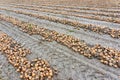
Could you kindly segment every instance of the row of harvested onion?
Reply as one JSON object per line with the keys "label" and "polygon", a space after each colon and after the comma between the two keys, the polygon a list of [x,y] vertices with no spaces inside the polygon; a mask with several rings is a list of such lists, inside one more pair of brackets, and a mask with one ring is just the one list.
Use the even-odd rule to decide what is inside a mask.
{"label": "row of harvested onion", "polygon": [[17,10],[18,11],[9,9],[1,8],[0,7],[1,10],[5,10],[14,12],[20,14],[28,15],[34,17],[36,17],[42,19],[48,20],[54,22],[62,23],[63,24],[72,26],[76,28],[82,28],[86,30],[92,31],[100,34],[105,34],[109,35],[113,38],[120,38],[120,30],[114,29],[108,28],[110,27],[105,27],[91,24],[84,24],[76,21],[70,20],[59,18],[48,16],[37,14],[35,14],[28,12],[19,11]]}
{"label": "row of harvested onion", "polygon": [[72,36],[64,34],[61,34],[53,30],[51,30],[38,26],[34,24],[32,24],[18,20],[18,19],[3,15],[0,15],[0,19],[4,20],[13,24],[22,29],[22,31],[27,33],[31,35],[40,35],[49,41],[53,41],[53,40],[61,44],[66,46],[76,52],[78,52],[78,53],[83,55],[89,58],[95,58],[99,59],[102,63],[107,64],[107,65],[115,67],[115,68],[120,67],[120,51],[110,48],[102,47],[104,46],[98,45],[90,46],[84,42],[79,40],[80,39],[75,38]]}
{"label": "row of harvested onion", "polygon": [[26,55],[31,53],[30,50],[27,49],[20,46],[20,44],[16,44],[18,43],[6,34],[0,31],[0,50],[7,58],[9,62],[10,63],[16,68],[17,72],[21,73],[20,74],[20,78],[24,79],[25,80],[43,80],[47,79],[48,80],[52,80],[53,74],[54,73],[52,68],[51,68],[49,64],[46,60],[40,59],[35,59],[31,61],[30,61],[25,57]]}

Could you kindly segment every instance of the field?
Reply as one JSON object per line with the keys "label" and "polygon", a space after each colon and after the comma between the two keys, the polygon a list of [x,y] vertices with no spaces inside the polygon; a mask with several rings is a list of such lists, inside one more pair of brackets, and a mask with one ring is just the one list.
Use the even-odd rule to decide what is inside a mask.
{"label": "field", "polygon": [[49,0],[18,0],[17,1],[11,0],[0,0],[0,80],[120,80],[120,0],[108,0],[108,2],[104,0],[84,0],[86,1],[80,0]]}

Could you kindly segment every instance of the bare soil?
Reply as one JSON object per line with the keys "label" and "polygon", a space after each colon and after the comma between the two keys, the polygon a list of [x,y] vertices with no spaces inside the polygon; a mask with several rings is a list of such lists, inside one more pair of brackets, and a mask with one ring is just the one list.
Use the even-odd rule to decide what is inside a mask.
{"label": "bare soil", "polygon": [[11,3],[15,3],[28,4],[34,4],[38,5],[45,4],[60,5],[67,5],[82,6],[97,7],[106,7],[104,8],[109,7],[109,8],[114,7],[119,7],[120,5],[120,0],[3,0],[5,1],[1,0],[0,1],[2,3],[9,3],[7,4]]}

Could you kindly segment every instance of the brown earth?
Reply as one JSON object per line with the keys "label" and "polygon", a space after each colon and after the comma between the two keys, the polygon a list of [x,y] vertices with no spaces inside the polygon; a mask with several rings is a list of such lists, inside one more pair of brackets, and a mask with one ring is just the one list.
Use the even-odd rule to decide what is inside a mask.
{"label": "brown earth", "polygon": [[14,3],[18,3],[33,4],[38,4],[36,5],[45,4],[51,4],[54,5],[52,4],[62,5],[60,4],[64,5],[68,5],[83,6],[98,7],[116,7],[120,6],[120,0],[0,0],[0,2],[5,3],[12,3],[10,2]]}

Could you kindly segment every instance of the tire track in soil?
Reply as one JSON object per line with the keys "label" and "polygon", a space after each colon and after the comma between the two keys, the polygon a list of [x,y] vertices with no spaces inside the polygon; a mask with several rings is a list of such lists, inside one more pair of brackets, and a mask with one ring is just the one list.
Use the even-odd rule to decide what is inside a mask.
{"label": "tire track in soil", "polygon": [[0,52],[0,72],[1,70],[0,77],[1,77],[0,80],[21,80],[19,76],[20,76],[20,74],[16,72],[15,68],[10,64],[5,56]]}
{"label": "tire track in soil", "polygon": [[[45,58],[49,61],[51,62],[50,63],[57,66],[57,63],[60,67],[59,66],[58,70],[63,71],[63,72],[62,72],[61,71],[61,76],[57,76],[60,78],[62,78],[64,75],[67,78],[61,79],[59,80],[63,80],[68,79],[69,76],[62,73],[71,74],[70,75],[71,77],[72,75],[75,80],[80,79],[85,80],[97,79],[94,77],[95,75],[98,79],[98,80],[107,79],[111,80],[115,80],[119,79],[116,77],[116,79],[110,77],[109,75],[112,74],[112,76],[114,75],[110,72],[108,72],[106,73],[108,74],[101,75],[101,71],[103,71],[102,73],[106,72],[105,73],[107,72],[105,70],[102,70],[102,68],[97,68],[97,72],[95,69],[92,69],[88,66],[94,67],[92,68],[95,68],[95,66],[80,60],[80,58],[78,62],[76,59],[74,60],[73,56],[69,55],[72,57],[69,57],[63,54],[70,54],[65,51],[64,52],[64,47],[62,51],[58,48],[56,50],[54,46],[58,43],[55,44],[55,45],[50,44],[49,46],[48,42],[47,45],[44,43],[45,44],[44,46],[42,42],[42,45],[40,45],[36,44],[35,40],[33,40],[29,39],[31,37],[34,37],[32,36],[27,35],[25,37],[25,33],[23,33],[18,30],[17,31],[14,29],[17,29],[12,27],[6,26],[8,27],[3,26],[2,28],[1,26],[2,31],[3,31],[10,35],[19,42],[25,45],[25,46],[30,48],[35,54],[34,54],[31,56],[30,54],[29,58],[30,56],[33,57],[33,55],[35,55],[36,57],[36,52],[38,57],[38,53],[39,55],[40,56]],[[74,62],[74,65],[78,65],[76,66],[74,66],[71,70],[71,67],[69,66],[73,65]],[[40,53],[42,51],[46,54],[40,54]],[[66,73],[70,71],[73,73]],[[30,43],[33,43],[33,45],[30,45]],[[51,48],[50,45],[52,46],[54,48]],[[50,51],[46,49],[49,49],[50,48]],[[51,60],[52,58],[53,60],[52,62]],[[64,66],[66,69],[64,70]],[[61,66],[63,68],[60,68]],[[83,67],[82,68],[82,69],[79,68]],[[78,72],[79,74],[79,75],[77,74]],[[83,65],[86,64],[88,65]],[[10,25],[9,23],[8,25]],[[28,37],[28,36],[30,37],[28,38]],[[99,71],[100,69],[100,73]],[[64,71],[66,71],[65,73]],[[86,77],[85,75],[86,73]],[[93,74],[94,76],[92,76]],[[57,78],[56,80],[58,80]],[[22,39],[19,39],[20,38]],[[39,40],[38,41],[39,43]],[[57,62],[54,62],[55,61]],[[85,64],[82,64],[83,63]],[[82,65],[84,66],[81,66]],[[80,71],[81,70],[83,71]],[[91,71],[92,70],[94,71]],[[115,75],[114,76],[115,78]],[[89,76],[89,79],[88,78]]]}
{"label": "tire track in soil", "polygon": [[[84,29],[77,30],[72,28],[74,27],[66,25],[65,25],[57,23],[51,22],[46,20],[36,19],[37,18],[27,16],[22,14],[18,14],[11,12],[7,13],[9,12],[3,12],[3,14],[5,14],[9,16],[11,16],[26,22],[31,22],[46,28],[52,30],[54,30],[60,33],[69,34],[76,37],[77,38],[79,38],[84,41],[91,45],[100,44],[103,46],[110,47],[112,47],[119,50],[120,44],[119,45],[120,41],[118,39],[114,39],[107,35],[100,35],[93,32],[87,31],[82,30]],[[74,32],[69,32],[72,31]]]}

